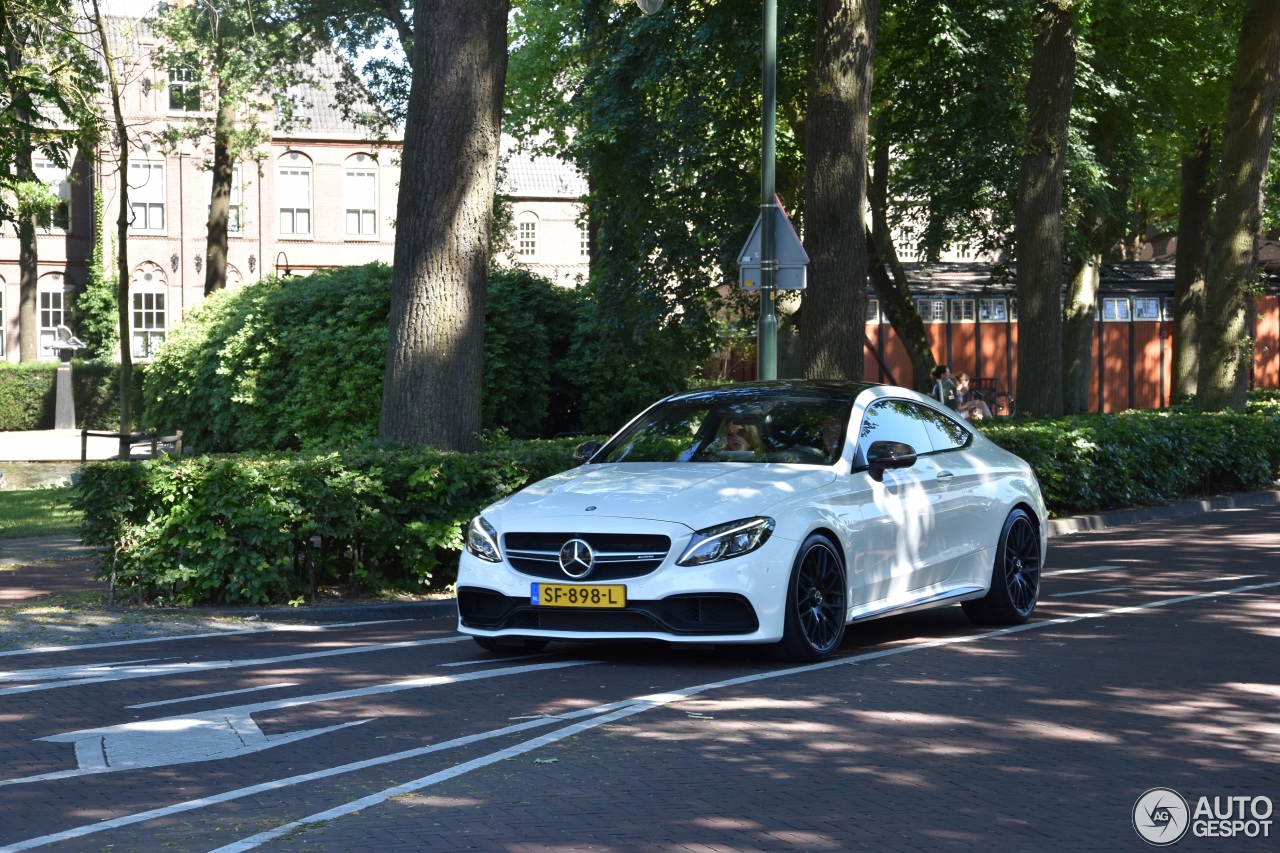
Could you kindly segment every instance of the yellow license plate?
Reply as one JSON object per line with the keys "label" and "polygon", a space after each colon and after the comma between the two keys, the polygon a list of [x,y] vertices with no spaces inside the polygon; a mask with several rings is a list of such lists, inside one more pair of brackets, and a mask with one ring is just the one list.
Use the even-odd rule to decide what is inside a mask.
{"label": "yellow license plate", "polygon": [[607,608],[624,608],[626,604],[626,587],[622,585],[577,585],[533,583],[531,587],[531,600],[534,605],[562,607]]}

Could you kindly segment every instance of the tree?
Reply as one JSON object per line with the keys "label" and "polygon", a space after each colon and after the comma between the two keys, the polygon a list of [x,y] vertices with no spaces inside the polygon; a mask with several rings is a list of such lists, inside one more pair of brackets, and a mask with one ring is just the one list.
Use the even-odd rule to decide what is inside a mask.
{"label": "tree", "polygon": [[[112,39],[108,36],[108,26],[97,0],[92,0],[93,20],[98,45],[106,72],[107,92],[111,105],[111,119],[119,149],[117,160],[119,186],[116,225],[117,264],[116,279],[116,314],[118,331],[120,364],[119,369],[119,433],[121,437],[118,453],[121,459],[130,457],[131,448],[125,436],[133,431],[132,392],[132,349],[130,345],[128,231],[131,211],[128,194],[129,156],[129,131],[124,114],[119,67],[122,57],[116,56],[111,48]],[[95,240],[95,261],[101,258],[101,240]]]}
{"label": "tree", "polygon": [[483,338],[489,232],[496,183],[501,114],[507,61],[508,0],[476,0],[464,4],[443,0],[419,0],[415,8],[413,75],[405,132],[399,197],[388,352],[379,431],[381,439],[458,451],[476,450],[480,445]]}
{"label": "tree", "polygon": [[[913,246],[907,260],[935,261],[945,250],[958,246],[996,255],[1006,252],[1012,231],[1023,94],[1018,85],[1029,57],[1025,23],[1034,7],[1026,0],[994,0],[981,4],[958,4],[933,0],[904,0],[883,6],[877,41],[874,101],[874,166],[870,186],[872,279],[880,305],[912,363],[912,375],[892,377],[895,381],[927,391],[933,384],[931,372],[936,363],[924,324],[912,299],[906,273],[891,235],[907,233]],[[1002,264],[992,272],[993,281],[1005,274]]]}
{"label": "tree", "polygon": [[1207,269],[1197,397],[1197,405],[1204,411],[1244,410],[1249,366],[1253,356],[1246,321],[1253,302],[1253,285],[1256,279],[1255,243],[1260,231],[1262,206],[1260,193],[1273,143],[1273,128],[1280,91],[1280,5],[1268,0],[1251,0],[1246,7],[1232,80],[1223,143],[1223,154],[1212,219]]}
{"label": "tree", "polygon": [[[212,175],[205,266],[205,295],[225,287],[230,207],[235,162],[244,156],[253,156],[270,138],[271,128],[263,126],[262,120],[269,115],[278,127],[287,128],[299,121],[296,114],[301,104],[297,88],[312,81],[307,64],[320,48],[293,17],[295,11],[283,0],[261,0],[253,4],[235,2],[215,5],[208,0],[167,6],[155,22],[155,31],[163,38],[152,59],[167,81],[175,72],[189,76],[179,97],[191,114],[169,125],[163,136],[168,144],[176,147],[184,141],[211,145],[208,162]],[[209,113],[198,110],[205,102],[213,107]]]}
{"label": "tree", "polygon": [[[33,162],[37,151],[57,166],[66,168],[76,150],[92,148],[98,132],[97,111],[94,102],[99,72],[79,38],[74,7],[57,0],[3,0],[0,4],[0,46],[5,54],[0,66],[0,159],[14,168],[0,172],[0,220],[14,221],[19,239],[19,356],[22,363],[38,360],[36,219],[58,201],[36,177]],[[12,210],[7,200],[11,192],[18,203]]]}
{"label": "tree", "polygon": [[[585,370],[584,417],[591,428],[614,429],[652,399],[684,387],[713,348],[719,329],[754,326],[756,301],[737,290],[736,258],[759,211],[761,6],[759,0],[691,0],[646,18],[632,3],[615,0],[517,0],[513,5],[511,69],[508,80],[506,131],[529,145],[572,161],[588,179],[586,224],[590,236],[592,279],[579,348]],[[785,0],[779,5],[776,188],[794,221],[804,228],[803,163],[805,98],[814,31],[811,3]]]}
{"label": "tree", "polygon": [[1032,21],[1033,58],[1026,89],[1027,116],[1024,149],[1019,175],[1015,236],[1017,261],[1016,288],[1018,303],[1018,398],[1021,411],[1034,416],[1056,417],[1062,414],[1062,317],[1060,305],[1062,284],[1061,216],[1069,120],[1075,72],[1075,38],[1072,19],[1075,0],[1043,0]]}
{"label": "tree", "polygon": [[818,0],[816,46],[810,76],[806,124],[806,218],[805,241],[810,257],[808,288],[804,293],[801,344],[806,375],[813,378],[861,379],[863,372],[863,328],[867,302],[868,249],[864,214],[867,196],[867,138],[879,0]]}

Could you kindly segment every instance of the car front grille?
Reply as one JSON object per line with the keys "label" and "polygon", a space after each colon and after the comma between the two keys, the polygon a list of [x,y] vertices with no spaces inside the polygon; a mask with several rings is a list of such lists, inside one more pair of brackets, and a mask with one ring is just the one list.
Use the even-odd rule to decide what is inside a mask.
{"label": "car front grille", "polygon": [[569,576],[564,573],[559,564],[559,553],[562,546],[571,539],[581,539],[589,544],[594,554],[594,564],[588,578],[594,582],[639,577],[651,573],[661,565],[671,547],[671,539],[665,535],[647,534],[630,534],[528,533],[505,533],[503,540],[505,557],[512,568],[526,575],[551,580],[562,580]]}
{"label": "car front grille", "polygon": [[504,596],[496,592],[475,588],[460,588],[456,596],[462,625],[489,630],[543,630],[567,633],[604,633],[653,632],[677,635],[744,634],[754,632],[760,626],[754,610],[743,596],[731,594],[707,594],[681,595],[653,601],[635,600],[618,609],[561,608],[532,605],[528,598]]}

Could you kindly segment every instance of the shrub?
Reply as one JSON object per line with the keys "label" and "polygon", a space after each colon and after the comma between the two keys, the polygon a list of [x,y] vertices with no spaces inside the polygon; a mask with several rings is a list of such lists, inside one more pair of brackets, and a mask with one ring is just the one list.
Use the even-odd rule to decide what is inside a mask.
{"label": "shrub", "polygon": [[[149,369],[144,417],[148,427],[167,433],[182,429],[189,445],[204,451],[282,450],[345,446],[375,437],[378,428],[387,345],[391,270],[382,264],[318,272],[306,278],[271,279],[237,291],[214,294],[172,333]],[[571,429],[573,387],[565,365],[578,295],[526,271],[504,271],[493,274],[487,308],[483,398],[486,429],[504,429],[515,435],[552,434]]]}
{"label": "shrub", "polygon": [[1027,461],[1035,470],[1048,505],[1054,514],[1169,503],[1180,498],[1229,490],[1257,488],[1271,484],[1280,473],[1280,414],[1213,414],[1132,410],[1117,414],[1076,416],[1054,421],[983,421],[982,430],[989,438]]}
{"label": "shrub", "polygon": [[145,388],[144,418],[147,426],[166,433],[181,429],[190,445],[204,451],[300,449],[366,440],[376,434],[386,353],[391,269],[384,265],[324,270],[306,278],[269,279],[233,292],[223,291],[206,300],[169,338],[150,367]]}
{"label": "shrub", "polygon": [[453,583],[465,523],[487,503],[569,466],[575,441],[495,442],[474,454],[456,454],[427,449],[391,449],[370,445],[342,452],[167,458],[137,462],[105,462],[86,465],[75,491],[74,504],[83,514],[82,541],[101,552],[101,579],[114,574],[115,584],[183,603],[260,603],[291,600],[326,582],[369,587],[419,588]]}
{"label": "shrub", "polygon": [[[0,362],[0,431],[43,430],[54,428],[56,415],[56,362],[45,361],[31,364],[13,364]],[[115,432],[119,427],[118,365],[75,361],[72,368],[72,385],[77,425],[82,428]],[[134,403],[136,409],[141,399],[141,371],[135,368]]]}

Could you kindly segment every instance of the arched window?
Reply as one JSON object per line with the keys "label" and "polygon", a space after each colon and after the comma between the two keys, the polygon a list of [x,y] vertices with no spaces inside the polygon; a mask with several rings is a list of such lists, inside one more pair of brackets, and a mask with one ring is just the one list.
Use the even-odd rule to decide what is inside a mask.
{"label": "arched window", "polygon": [[345,228],[347,238],[377,238],[377,169],[375,161],[366,153],[358,153],[347,159],[345,166],[344,183]]}
{"label": "arched window", "polygon": [[279,214],[278,219],[279,237],[308,238],[312,235],[312,162],[299,152],[293,151],[285,154],[278,160],[276,182],[276,195]]}
{"label": "arched window", "polygon": [[64,275],[60,272],[50,272],[39,276],[37,283],[38,355],[42,359],[58,359],[57,353],[47,347],[56,341],[56,330],[59,325],[67,325],[70,318],[69,291]]}
{"label": "arched window", "polygon": [[536,257],[538,252],[538,220],[537,215],[527,211],[521,213],[517,218],[517,257],[524,259],[531,259]]}
{"label": "arched window", "polygon": [[162,269],[154,263],[146,262],[135,269],[130,282],[130,349],[133,359],[151,359],[167,337],[167,283]]}

